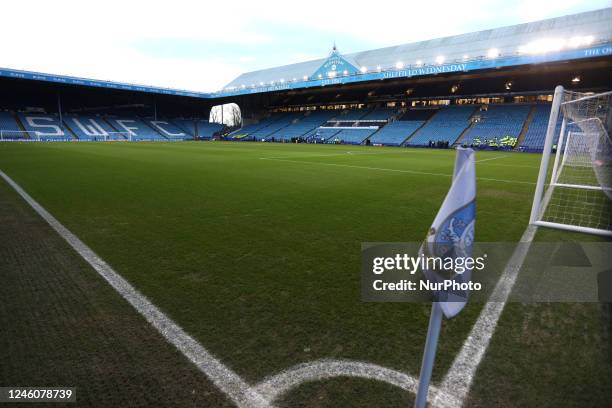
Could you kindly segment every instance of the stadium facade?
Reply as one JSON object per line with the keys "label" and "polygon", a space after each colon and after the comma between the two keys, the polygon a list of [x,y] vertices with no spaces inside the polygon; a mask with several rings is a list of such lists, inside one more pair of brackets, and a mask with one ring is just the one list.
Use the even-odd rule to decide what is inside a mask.
{"label": "stadium facade", "polygon": [[[583,92],[612,90],[612,7],[553,19],[343,55],[335,46],[326,58],[242,74],[217,93],[204,93],[20,71],[0,68],[0,86],[3,91],[0,100],[0,138],[6,139],[73,140],[175,140],[221,137],[235,140],[324,142],[405,146],[427,146],[433,144],[505,145],[526,150],[541,151],[553,88],[557,85]],[[234,102],[241,108],[243,123],[242,129],[230,129],[207,123],[212,106]]]}

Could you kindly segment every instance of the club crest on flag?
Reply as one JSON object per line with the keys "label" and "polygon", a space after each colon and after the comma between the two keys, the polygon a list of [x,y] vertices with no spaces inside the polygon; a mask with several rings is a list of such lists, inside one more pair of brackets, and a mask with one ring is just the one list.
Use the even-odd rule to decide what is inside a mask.
{"label": "club crest on flag", "polygon": [[474,239],[475,213],[476,205],[474,200],[467,205],[457,210],[444,220],[437,231],[433,228],[434,233],[433,242],[434,244],[433,255],[443,257],[468,257],[471,253]]}
{"label": "club crest on flag", "polygon": [[[456,158],[452,184],[437,214],[421,249],[421,253],[429,257],[446,258],[471,257],[473,249],[476,213],[476,186],[474,150],[458,148]],[[452,291],[434,291],[433,295],[447,318],[455,317],[464,307],[470,294],[466,291]],[[471,277],[471,270],[466,270],[459,274],[452,270],[437,270],[432,268],[423,270],[425,277],[432,282],[440,282],[450,279],[460,282],[468,282]]]}

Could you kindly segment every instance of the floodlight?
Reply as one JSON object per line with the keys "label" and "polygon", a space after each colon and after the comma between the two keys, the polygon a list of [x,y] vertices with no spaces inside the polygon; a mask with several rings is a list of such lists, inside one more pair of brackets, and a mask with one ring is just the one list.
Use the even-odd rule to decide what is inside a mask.
{"label": "floodlight", "polygon": [[519,53],[536,54],[540,54],[549,52],[558,51],[562,49],[566,43],[566,41],[561,39],[540,39],[518,47]]}
{"label": "floodlight", "polygon": [[398,69],[402,69],[404,67],[404,63],[402,61],[398,61],[395,66]]}
{"label": "floodlight", "polygon": [[416,63],[417,66],[422,66],[423,64],[422,60],[417,60]]}
{"label": "floodlight", "polygon": [[363,66],[360,68],[360,72],[362,73],[366,73],[367,71],[367,67]]}
{"label": "floodlight", "polygon": [[437,64],[443,64],[443,63],[445,59],[445,57],[440,55],[441,56],[437,56],[435,60]]}
{"label": "floodlight", "polygon": [[577,75],[578,76],[573,77],[571,81],[573,83],[579,83],[581,81],[581,77]]}
{"label": "floodlight", "polygon": [[568,46],[574,48],[579,47],[582,43],[582,37],[576,36],[577,37],[573,37],[568,40]]}
{"label": "floodlight", "polygon": [[487,56],[492,59],[497,58],[500,54],[499,50],[496,48],[492,48],[488,50]]}

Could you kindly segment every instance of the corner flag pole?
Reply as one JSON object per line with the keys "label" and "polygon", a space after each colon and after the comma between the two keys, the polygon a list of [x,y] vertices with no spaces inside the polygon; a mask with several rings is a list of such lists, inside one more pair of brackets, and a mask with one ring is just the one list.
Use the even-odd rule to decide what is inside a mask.
{"label": "corner flag pole", "polygon": [[[476,192],[475,159],[473,150],[459,147],[457,150],[452,184],[444,201],[421,248],[420,253],[428,253],[438,257],[450,255],[454,258],[460,258],[471,257],[476,217]],[[451,318],[457,315],[465,306],[470,292],[435,291],[423,356],[417,392],[415,402],[415,408],[425,408],[435,359],[437,346],[443,317]],[[431,281],[440,282],[448,278],[444,272],[423,267],[423,274]],[[471,280],[471,268],[461,273],[453,273],[452,281],[465,282]]]}
{"label": "corner flag pole", "polygon": [[431,378],[441,326],[443,313],[441,308],[437,302],[433,302],[430,317],[427,336],[425,346],[421,368],[417,393],[415,403],[415,408],[425,408],[427,400],[428,390]]}

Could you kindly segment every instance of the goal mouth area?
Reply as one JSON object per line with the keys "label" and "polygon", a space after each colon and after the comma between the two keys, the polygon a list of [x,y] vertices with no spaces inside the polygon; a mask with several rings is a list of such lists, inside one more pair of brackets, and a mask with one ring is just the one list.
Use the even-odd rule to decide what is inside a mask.
{"label": "goal mouth area", "polygon": [[[531,223],[539,226],[612,237],[612,143],[608,128],[612,121],[612,92],[588,95],[566,91],[560,86],[556,88],[545,143],[531,216]],[[553,142],[557,137],[558,143],[548,182],[549,160],[552,154]],[[557,126],[561,117],[561,127]]]}

